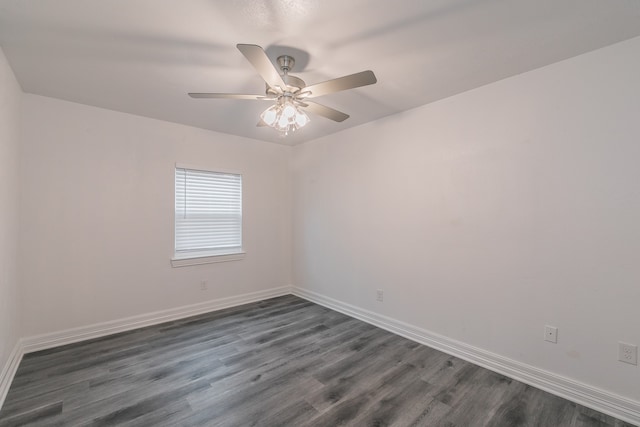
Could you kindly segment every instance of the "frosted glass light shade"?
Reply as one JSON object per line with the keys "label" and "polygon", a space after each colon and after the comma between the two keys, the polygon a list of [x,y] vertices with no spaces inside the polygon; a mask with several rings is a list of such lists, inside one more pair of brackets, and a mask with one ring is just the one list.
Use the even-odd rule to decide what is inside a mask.
{"label": "frosted glass light shade", "polygon": [[296,124],[298,127],[302,127],[306,125],[309,121],[308,117],[303,111],[299,110],[296,113],[295,120]]}
{"label": "frosted glass light shade", "polygon": [[296,109],[292,104],[288,103],[284,106],[283,111],[283,116],[289,118],[293,117],[296,113]]}
{"label": "frosted glass light shade", "polygon": [[271,126],[276,122],[277,118],[277,110],[276,105],[273,105],[266,110],[261,114],[261,118],[267,125]]}

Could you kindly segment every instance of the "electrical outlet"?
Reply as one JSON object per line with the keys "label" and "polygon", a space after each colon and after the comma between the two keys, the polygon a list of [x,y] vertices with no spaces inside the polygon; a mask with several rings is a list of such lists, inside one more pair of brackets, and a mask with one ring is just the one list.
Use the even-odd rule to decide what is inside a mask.
{"label": "electrical outlet", "polygon": [[204,280],[200,282],[200,287],[201,291],[204,291],[208,289],[208,285],[207,281],[204,281]]}
{"label": "electrical outlet", "polygon": [[377,291],[377,301],[382,302],[383,300],[384,295],[383,294],[383,290],[379,289]]}
{"label": "electrical outlet", "polygon": [[558,330],[557,328],[552,326],[546,325],[545,328],[545,338],[544,336],[545,341],[551,342],[553,343],[557,343],[557,334]]}
{"label": "electrical outlet", "polygon": [[634,365],[637,365],[637,350],[638,350],[636,345],[620,342],[619,343],[619,351],[618,360],[627,363]]}

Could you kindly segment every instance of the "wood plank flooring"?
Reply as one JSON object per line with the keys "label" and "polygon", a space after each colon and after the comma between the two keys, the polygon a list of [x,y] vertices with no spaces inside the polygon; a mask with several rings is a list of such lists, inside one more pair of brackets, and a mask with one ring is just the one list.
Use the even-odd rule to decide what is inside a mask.
{"label": "wood plank flooring", "polygon": [[0,415],[0,426],[337,426],[444,426],[451,427],[484,426],[631,426],[621,421],[557,397],[294,296],[285,296],[203,315],[26,355],[20,365]]}

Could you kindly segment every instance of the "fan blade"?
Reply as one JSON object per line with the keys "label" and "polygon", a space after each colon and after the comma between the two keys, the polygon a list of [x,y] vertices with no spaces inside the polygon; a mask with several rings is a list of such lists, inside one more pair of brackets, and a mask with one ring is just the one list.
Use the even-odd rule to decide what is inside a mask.
{"label": "fan blade", "polygon": [[305,98],[312,98],[336,92],[373,84],[377,82],[377,80],[373,72],[369,70],[361,72],[312,85],[305,87],[300,91],[304,92],[310,91],[312,93]]}
{"label": "fan blade", "polygon": [[268,126],[261,118],[256,125],[256,127],[264,127]]}
{"label": "fan blade", "polygon": [[314,102],[306,101],[308,105],[305,109],[306,110],[329,119],[337,122],[341,122],[350,117],[346,114],[331,108]]}
{"label": "fan blade", "polygon": [[233,99],[256,100],[273,100],[277,98],[273,97],[268,97],[264,95],[238,94],[222,93],[188,93],[189,96],[193,98],[214,98]]}
{"label": "fan blade", "polygon": [[237,47],[246,58],[254,67],[258,73],[265,81],[268,85],[275,88],[280,87],[283,91],[287,86],[281,76],[262,48],[260,46],[248,44],[238,44]]}

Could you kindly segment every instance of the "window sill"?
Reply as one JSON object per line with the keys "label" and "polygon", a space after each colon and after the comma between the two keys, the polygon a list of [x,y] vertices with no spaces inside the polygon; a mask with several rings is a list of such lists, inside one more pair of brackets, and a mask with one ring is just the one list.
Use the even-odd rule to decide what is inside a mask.
{"label": "window sill", "polygon": [[235,253],[221,254],[183,254],[175,256],[171,260],[171,264],[173,268],[180,267],[214,263],[234,261],[242,260],[245,256],[246,252],[233,252]]}

